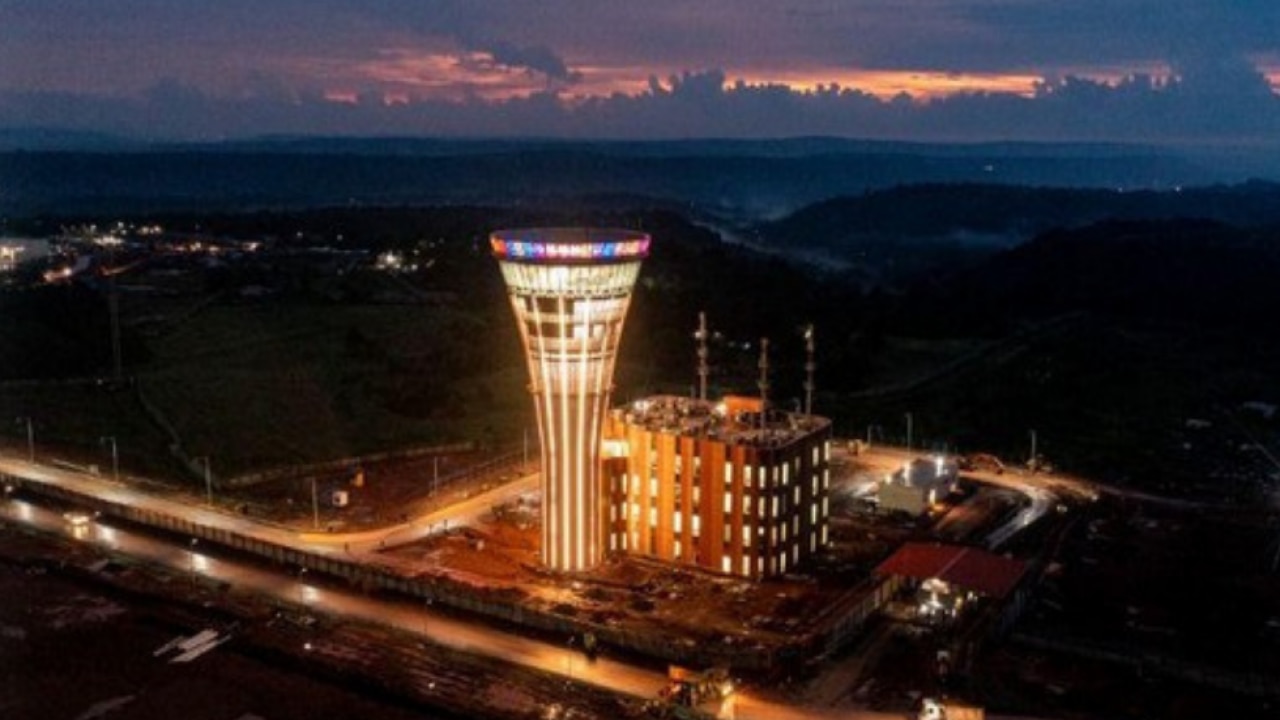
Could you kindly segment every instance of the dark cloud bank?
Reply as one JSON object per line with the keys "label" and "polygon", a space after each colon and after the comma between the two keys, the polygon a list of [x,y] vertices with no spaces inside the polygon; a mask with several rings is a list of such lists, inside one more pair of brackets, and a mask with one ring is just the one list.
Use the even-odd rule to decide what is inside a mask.
{"label": "dark cloud bank", "polygon": [[[925,102],[903,97],[883,100],[854,88],[826,87],[805,93],[782,85],[727,83],[723,71],[711,70],[652,80],[644,93],[580,99],[556,90],[503,101],[430,101],[390,104],[372,90],[354,103],[329,101],[318,95],[299,95],[265,82],[253,93],[234,99],[211,96],[175,81],[161,82],[139,98],[115,98],[59,93],[9,93],[0,95],[0,127],[52,127],[117,133],[150,139],[200,140],[274,134],[356,135],[414,135],[452,137],[682,138],[693,137],[756,138],[812,135],[942,141],[985,141],[1002,140],[1274,143],[1280,136],[1280,98],[1257,69],[1243,61],[1222,60],[1186,65],[1174,79],[1133,76],[1115,85],[1072,76],[1042,82],[1032,97],[1003,94],[961,94]],[[511,48],[512,63],[546,64],[538,50]],[[550,68],[569,78],[568,68]]]}

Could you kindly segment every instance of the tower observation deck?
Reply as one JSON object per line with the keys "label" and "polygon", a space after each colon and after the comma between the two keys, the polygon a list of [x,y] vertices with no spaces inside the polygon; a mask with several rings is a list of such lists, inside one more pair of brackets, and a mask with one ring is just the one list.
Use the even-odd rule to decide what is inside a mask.
{"label": "tower observation deck", "polygon": [[649,235],[629,230],[585,228],[535,228],[496,231],[490,235],[491,248],[505,281],[524,346],[542,449],[541,458],[543,502],[541,555],[544,565],[555,571],[589,570],[599,564],[605,548],[605,501],[600,473],[601,439],[609,403],[615,360],[631,293],[650,243]]}

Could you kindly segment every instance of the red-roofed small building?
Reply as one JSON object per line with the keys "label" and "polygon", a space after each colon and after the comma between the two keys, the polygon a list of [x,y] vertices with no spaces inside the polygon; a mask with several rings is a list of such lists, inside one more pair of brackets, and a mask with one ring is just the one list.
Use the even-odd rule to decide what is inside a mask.
{"label": "red-roofed small building", "polygon": [[1009,627],[1021,613],[1028,593],[1030,568],[1026,562],[992,553],[972,547],[934,543],[912,542],[906,544],[878,566],[875,574],[884,580],[886,588],[892,595],[901,595],[904,588],[913,588],[916,594],[906,612],[915,619],[930,623],[951,623],[961,617],[962,610],[975,605],[983,608],[979,624],[989,624],[989,631],[999,634]]}

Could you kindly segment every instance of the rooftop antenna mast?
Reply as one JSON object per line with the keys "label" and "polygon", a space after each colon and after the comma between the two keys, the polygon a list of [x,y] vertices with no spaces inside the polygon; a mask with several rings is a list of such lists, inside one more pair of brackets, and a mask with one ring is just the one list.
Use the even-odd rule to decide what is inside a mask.
{"label": "rooftop antenna mast", "polygon": [[763,431],[766,427],[766,420],[768,405],[768,394],[769,386],[768,371],[769,365],[768,356],[769,338],[762,338],[759,363],[760,375],[758,382],[758,386],[760,393],[760,426]]}
{"label": "rooftop antenna mast", "polygon": [[815,352],[814,325],[811,323],[806,326],[804,333],[806,354],[806,362],[805,366],[806,378],[804,383],[805,397],[805,415],[812,415],[812,404],[815,387],[814,375],[816,368],[814,356]]}
{"label": "rooftop antenna mast", "polygon": [[707,387],[709,372],[708,360],[709,354],[707,344],[708,337],[705,312],[698,312],[699,323],[694,335],[697,342],[697,357],[698,361],[697,372],[699,381],[698,400],[707,401]]}

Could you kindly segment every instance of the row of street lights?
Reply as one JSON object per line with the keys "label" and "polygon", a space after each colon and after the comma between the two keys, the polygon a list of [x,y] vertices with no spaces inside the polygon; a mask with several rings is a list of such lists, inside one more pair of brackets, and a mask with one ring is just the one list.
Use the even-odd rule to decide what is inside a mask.
{"label": "row of street lights", "polygon": [[[33,418],[29,416],[23,416],[15,419],[16,424],[25,426],[28,452],[28,461],[34,463],[36,458],[35,443],[35,424]],[[118,482],[120,478],[119,447],[116,436],[100,436],[99,441],[100,445],[110,446],[112,466],[112,479]],[[196,462],[200,462],[203,466],[206,495],[206,504],[213,507],[213,490],[210,457],[206,455],[192,459]]]}
{"label": "row of street lights", "polygon": [[[906,440],[905,447],[908,454],[912,453],[913,443],[913,430],[914,418],[912,412],[905,412],[904,416],[906,427]],[[1038,464],[1038,435],[1035,429],[1028,430],[1030,441],[1030,464]],[[883,436],[883,427],[875,424],[868,424],[866,431],[866,443],[869,447],[872,441],[873,429]]]}
{"label": "row of street lights", "polygon": [[[34,463],[36,458],[35,447],[35,426],[33,418],[29,416],[15,418],[15,423],[19,425],[25,425],[28,455],[28,461]],[[102,436],[99,440],[101,445],[109,445],[111,449],[112,467],[112,478],[116,481],[120,480],[118,443],[115,436]]]}
{"label": "row of street lights", "polygon": [[[906,442],[905,444],[907,452],[910,453],[913,446],[913,428],[914,420],[912,412],[905,412],[904,416],[906,424]],[[873,430],[877,431],[883,439],[883,426],[876,424],[868,424],[866,431],[866,444],[871,446],[872,440]]]}

